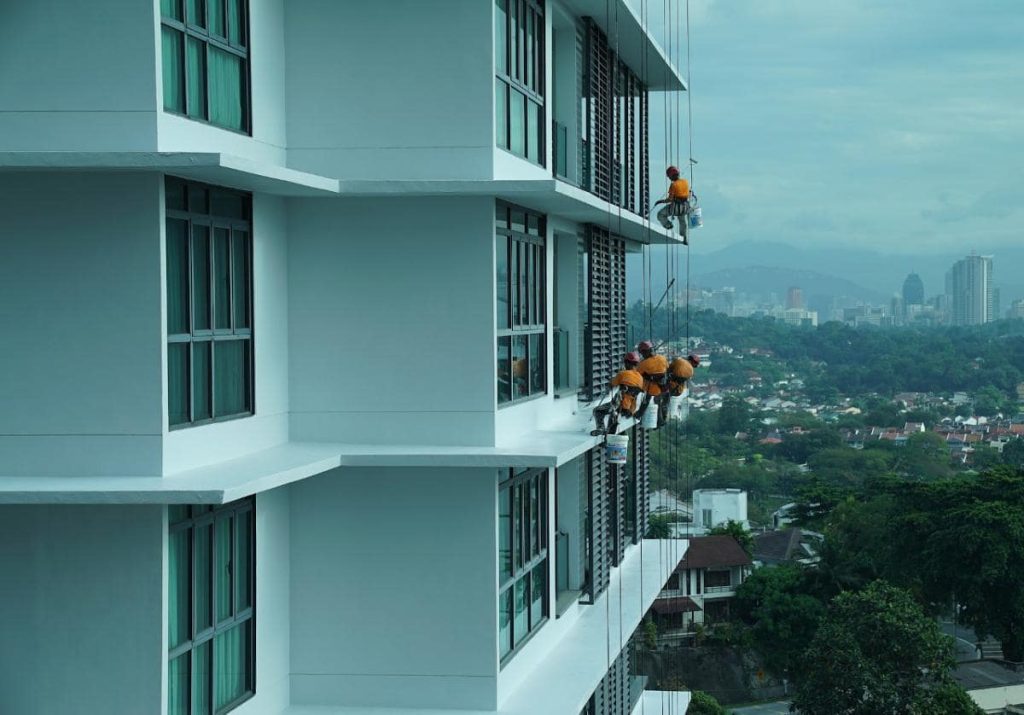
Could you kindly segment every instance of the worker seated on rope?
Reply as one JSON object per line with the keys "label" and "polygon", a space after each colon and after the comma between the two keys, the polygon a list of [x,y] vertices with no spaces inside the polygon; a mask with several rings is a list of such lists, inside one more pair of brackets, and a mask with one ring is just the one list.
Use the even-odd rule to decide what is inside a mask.
{"label": "worker seated on rope", "polygon": [[669,366],[667,358],[656,353],[652,342],[646,339],[637,345],[637,350],[643,358],[636,370],[644,377],[644,390],[646,396],[639,413],[641,418],[651,404],[655,404],[659,417],[659,424],[663,424],[667,417],[667,408],[669,395],[667,381]]}
{"label": "worker seated on rope", "polygon": [[619,417],[632,417],[636,414],[639,403],[639,396],[643,393],[644,380],[642,375],[635,370],[641,358],[637,352],[630,352],[624,356],[624,368],[609,383],[610,387],[618,389],[610,402],[599,405],[594,410],[596,428],[591,435],[615,434],[617,429]]}
{"label": "worker seated on rope", "polygon": [[658,200],[655,205],[665,204],[663,208],[658,212],[657,217],[661,225],[668,230],[674,228],[669,217],[679,217],[679,231],[683,238],[683,244],[688,245],[686,212],[688,212],[690,192],[689,184],[686,179],[681,177],[679,169],[674,166],[669,166],[666,171],[666,175],[671,182],[666,198]]}
{"label": "worker seated on rope", "polygon": [[667,377],[669,395],[677,397],[684,393],[688,380],[694,375],[694,368],[698,367],[700,363],[699,357],[693,353],[684,358],[674,358],[669,365],[668,378]]}

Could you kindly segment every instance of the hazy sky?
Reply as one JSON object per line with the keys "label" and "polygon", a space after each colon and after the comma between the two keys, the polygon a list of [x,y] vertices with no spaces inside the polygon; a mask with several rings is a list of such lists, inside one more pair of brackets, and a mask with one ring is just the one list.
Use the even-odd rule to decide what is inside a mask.
{"label": "hazy sky", "polygon": [[[695,235],[695,250],[702,253],[739,240],[768,239],[800,245],[828,243],[904,253],[943,253],[1024,245],[1024,0],[690,0],[695,175],[695,188],[703,203],[706,227]],[[666,135],[662,105],[652,101],[652,157],[660,168]],[[653,30],[663,39],[663,0],[650,0],[646,10]],[[685,164],[685,98],[680,102],[682,155],[671,159]],[[674,44],[685,66],[685,37]],[[671,0],[681,15],[686,0]]]}

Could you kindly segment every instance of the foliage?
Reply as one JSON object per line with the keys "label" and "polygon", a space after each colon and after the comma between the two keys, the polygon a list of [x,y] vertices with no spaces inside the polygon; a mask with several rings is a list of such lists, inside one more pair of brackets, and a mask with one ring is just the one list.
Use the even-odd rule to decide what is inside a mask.
{"label": "foliage", "polygon": [[813,594],[813,581],[808,572],[794,564],[784,564],[777,567],[757,569],[737,589],[734,604],[735,612],[740,619],[749,625],[752,645],[761,654],[768,670],[779,677],[793,677],[796,673],[801,653],[813,637],[825,612],[825,604]]}
{"label": "foliage", "polygon": [[820,422],[819,427],[803,434],[791,434],[786,436],[781,444],[775,445],[774,451],[777,456],[798,464],[805,463],[812,455],[824,450],[843,447],[842,438],[837,430],[829,428],[820,428]]}
{"label": "foliage", "polygon": [[735,539],[748,555],[752,557],[754,552],[754,540],[751,532],[744,527],[742,523],[730,520],[726,524],[715,527],[710,530],[708,534],[715,535],[727,535],[731,536]]}
{"label": "foliage", "polygon": [[685,715],[727,715],[727,711],[719,704],[717,700],[710,695],[702,691],[692,691],[691,696],[690,703]]}
{"label": "foliage", "polygon": [[985,711],[976,704],[962,687],[952,682],[946,682],[929,691],[921,692],[913,710],[914,715],[985,715]]}
{"label": "foliage", "polygon": [[653,539],[665,539],[670,538],[672,534],[670,525],[680,520],[679,514],[673,513],[661,514],[650,514],[648,521],[648,529],[646,534],[646,538]]}
{"label": "foliage", "polygon": [[880,477],[889,472],[891,461],[890,455],[881,450],[873,449],[856,450],[844,447],[836,447],[822,450],[812,455],[807,462],[813,474],[831,486],[850,487],[859,486],[867,480]]}
{"label": "foliage", "polygon": [[658,630],[653,618],[648,616],[645,620],[643,626],[643,638],[645,647],[653,651],[657,645],[657,638]]}
{"label": "foliage", "polygon": [[941,633],[935,621],[927,616],[907,591],[876,581],[860,592],[846,592],[835,598],[804,655],[793,704],[803,715],[876,715],[880,713],[917,712],[923,704],[933,699],[928,689],[950,685],[949,670],[953,667],[952,640]]}
{"label": "foliage", "polygon": [[717,430],[719,434],[732,436],[739,432],[745,432],[751,430],[753,417],[750,408],[743,399],[736,395],[729,395],[723,399],[722,404],[717,414]]}
{"label": "foliage", "polygon": [[1017,469],[1024,469],[1024,439],[1017,438],[1003,446],[1001,457],[1004,464]]}
{"label": "foliage", "polygon": [[930,480],[951,476],[953,472],[948,448],[943,437],[934,432],[919,432],[911,435],[903,448],[894,453],[895,458],[893,468],[897,472],[905,476],[917,479]]}

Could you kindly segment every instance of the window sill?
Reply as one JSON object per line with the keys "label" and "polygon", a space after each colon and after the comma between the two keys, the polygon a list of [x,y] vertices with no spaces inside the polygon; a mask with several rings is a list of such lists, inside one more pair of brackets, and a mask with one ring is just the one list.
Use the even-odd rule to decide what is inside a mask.
{"label": "window sill", "polygon": [[513,660],[515,656],[521,652],[534,637],[538,633],[543,629],[550,619],[550,617],[546,617],[538,623],[536,627],[527,634],[524,639],[500,659],[500,668],[504,668],[509,662]]}
{"label": "window sill", "polygon": [[173,425],[169,425],[168,430],[170,432],[193,428],[213,425],[240,420],[255,416],[255,411],[241,413],[234,415],[213,419],[209,419],[198,421],[181,423]]}
{"label": "window sill", "polygon": [[553,394],[556,399],[562,399],[574,396],[579,393],[581,388],[575,387],[567,387],[565,388],[557,389]]}
{"label": "window sill", "polygon": [[167,114],[176,117],[190,121],[196,122],[202,125],[232,133],[241,136],[252,138],[252,133],[251,129],[237,129],[216,124],[208,120],[198,117],[193,117],[177,111],[163,107],[162,111]]}
{"label": "window sill", "polygon": [[498,403],[497,408],[499,410],[510,407],[521,405],[545,397],[549,393],[545,392],[516,399],[511,401],[501,402]]}

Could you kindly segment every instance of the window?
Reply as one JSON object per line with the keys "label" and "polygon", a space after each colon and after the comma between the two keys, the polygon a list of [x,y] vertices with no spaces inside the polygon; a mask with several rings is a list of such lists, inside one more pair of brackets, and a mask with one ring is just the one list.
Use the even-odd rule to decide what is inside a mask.
{"label": "window", "polygon": [[250,118],[247,0],[161,0],[161,22],[163,105],[165,110],[241,132],[249,132]]}
{"label": "window", "polygon": [[705,573],[704,582],[704,589],[728,587],[731,585],[731,572],[728,570],[710,570]]}
{"label": "window", "polygon": [[496,237],[497,359],[497,398],[499,405],[547,392],[546,333],[546,230],[544,217],[498,201],[496,209],[495,233]]}
{"label": "window", "polygon": [[195,505],[169,505],[168,571],[168,715],[216,715],[227,712],[255,693],[255,632],[254,627],[255,549],[254,499],[250,498],[223,506]]}
{"label": "window", "polygon": [[496,0],[495,13],[495,108],[497,145],[538,164],[544,165],[546,158],[544,131],[545,73],[545,25],[543,0]]}
{"label": "window", "polygon": [[249,195],[170,178],[166,179],[166,265],[168,356],[168,414],[170,427],[194,425],[253,414],[252,287],[250,213]]}
{"label": "window", "polygon": [[508,479],[499,485],[499,596],[498,600],[500,655],[504,663],[529,635],[537,629],[548,617],[548,490],[547,469],[509,470]]}

